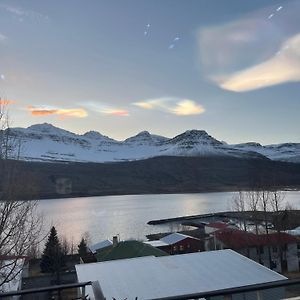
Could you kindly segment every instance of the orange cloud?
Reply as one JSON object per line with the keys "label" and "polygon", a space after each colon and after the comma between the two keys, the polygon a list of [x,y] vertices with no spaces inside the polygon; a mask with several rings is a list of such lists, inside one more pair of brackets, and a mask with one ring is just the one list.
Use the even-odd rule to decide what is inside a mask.
{"label": "orange cloud", "polygon": [[88,115],[86,111],[85,110],[80,108],[72,109],[58,109],[36,108],[32,106],[28,106],[27,108],[31,113],[31,115],[36,116],[37,116],[57,115],[63,118],[64,117],[84,118],[85,117]]}
{"label": "orange cloud", "polygon": [[105,114],[117,116],[129,116],[129,112],[126,110],[119,109],[121,110],[115,109],[109,109],[105,110],[100,111]]}
{"label": "orange cloud", "polygon": [[17,101],[13,100],[0,99],[0,105],[3,106],[14,104],[17,103],[15,102]]}
{"label": "orange cloud", "polygon": [[201,114],[205,112],[205,110],[203,106],[194,101],[189,99],[185,99],[170,97],[162,97],[160,98],[152,99],[134,103],[132,104],[141,108],[149,110],[154,109],[166,112],[180,116],[185,116]]}

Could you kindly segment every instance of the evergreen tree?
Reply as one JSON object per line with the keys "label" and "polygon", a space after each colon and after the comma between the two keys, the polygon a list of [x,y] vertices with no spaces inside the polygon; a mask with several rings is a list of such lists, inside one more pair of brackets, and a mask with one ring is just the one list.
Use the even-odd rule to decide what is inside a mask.
{"label": "evergreen tree", "polygon": [[82,238],[78,246],[78,252],[80,256],[81,257],[85,257],[87,254],[88,253],[87,244],[84,238]]}
{"label": "evergreen tree", "polygon": [[57,234],[57,232],[54,226],[51,229],[48,239],[45,246],[40,265],[41,271],[44,273],[50,273],[54,274],[54,272],[57,276],[57,280],[59,281],[59,273],[61,269],[64,264],[64,257],[60,243]]}

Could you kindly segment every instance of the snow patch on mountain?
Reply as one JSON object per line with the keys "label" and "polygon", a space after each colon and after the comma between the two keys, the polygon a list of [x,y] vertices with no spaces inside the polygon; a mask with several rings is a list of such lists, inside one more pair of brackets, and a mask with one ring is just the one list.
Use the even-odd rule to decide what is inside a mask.
{"label": "snow patch on mountain", "polygon": [[137,160],[160,156],[225,156],[247,158],[283,160],[281,161],[300,162],[300,144],[294,143],[290,143],[264,146],[254,142],[234,145],[229,145],[224,142],[219,141],[211,136],[205,130],[189,130],[172,138],[167,138],[144,131],[123,141],[117,141],[96,131],[90,131],[82,135],[79,135],[56,127],[50,124],[45,123],[31,126],[27,128],[9,128],[9,134],[12,145],[11,150],[11,158],[19,158],[23,160],[36,161],[57,161],[80,162],[108,162],[130,160]]}

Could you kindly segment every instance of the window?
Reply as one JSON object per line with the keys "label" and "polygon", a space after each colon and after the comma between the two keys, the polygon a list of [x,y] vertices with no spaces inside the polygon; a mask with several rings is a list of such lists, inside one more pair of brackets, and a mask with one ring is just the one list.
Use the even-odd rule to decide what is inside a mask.
{"label": "window", "polygon": [[277,246],[273,246],[272,249],[273,253],[277,253],[278,251],[278,250]]}
{"label": "window", "polygon": [[180,245],[179,248],[180,251],[184,251],[184,246],[182,245]]}
{"label": "window", "polygon": [[177,251],[177,246],[174,246],[173,249],[173,251]]}
{"label": "window", "polygon": [[259,247],[260,254],[264,254],[264,247],[262,246]]}

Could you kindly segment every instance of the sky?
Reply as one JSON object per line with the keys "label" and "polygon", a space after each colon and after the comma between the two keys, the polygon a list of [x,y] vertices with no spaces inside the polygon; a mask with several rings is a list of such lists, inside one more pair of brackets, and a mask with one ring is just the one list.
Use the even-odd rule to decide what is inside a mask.
{"label": "sky", "polygon": [[205,130],[217,139],[231,143],[254,141],[266,144],[289,142],[300,142],[300,24],[299,19],[300,1],[230,0],[93,0],[55,0],[51,1],[29,0],[25,1],[9,0],[0,0],[0,86],[1,104],[6,104],[13,127],[27,127],[33,124],[46,122],[73,132],[81,134],[92,129],[116,139],[121,140],[145,130],[155,134],[171,137],[190,129]]}

